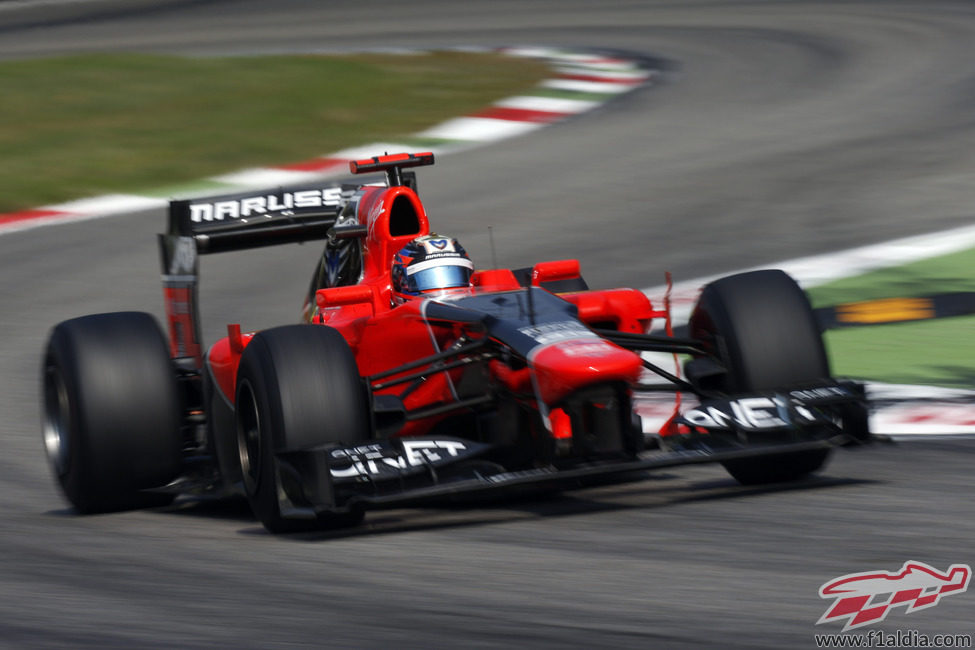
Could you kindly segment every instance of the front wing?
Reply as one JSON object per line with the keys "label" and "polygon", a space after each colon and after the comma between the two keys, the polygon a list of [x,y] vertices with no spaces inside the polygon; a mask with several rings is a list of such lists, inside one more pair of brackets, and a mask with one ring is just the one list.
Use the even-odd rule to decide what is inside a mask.
{"label": "front wing", "polygon": [[[586,480],[662,468],[826,449],[856,441],[851,435],[835,430],[813,436],[790,436],[785,440],[741,442],[733,435],[695,434],[684,436],[674,448],[643,451],[635,456],[509,471],[477,458],[490,448],[480,443],[449,437],[411,439],[407,442],[423,452],[409,457],[410,451],[402,449],[402,440],[390,440],[354,448],[316,449],[279,455],[282,478],[291,477],[291,489],[286,488],[280,495],[281,511],[295,517],[313,517],[320,513],[346,511],[357,508],[372,509],[419,506],[458,497],[479,497],[502,494],[528,488],[570,488],[583,486]],[[301,499],[288,498],[296,488],[300,489]]]}

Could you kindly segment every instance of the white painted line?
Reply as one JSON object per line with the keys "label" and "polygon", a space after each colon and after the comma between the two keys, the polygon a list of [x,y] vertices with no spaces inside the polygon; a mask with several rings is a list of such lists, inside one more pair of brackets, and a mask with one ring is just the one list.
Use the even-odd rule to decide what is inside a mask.
{"label": "white painted line", "polygon": [[893,384],[878,382],[872,382],[868,385],[869,391],[869,397],[873,400],[906,400],[917,399],[943,401],[967,401],[975,405],[975,389],[971,390],[924,385]]}
{"label": "white painted line", "polygon": [[552,79],[543,81],[539,84],[541,87],[559,90],[588,93],[621,94],[634,89],[634,85],[630,84],[563,79]]}
{"label": "white painted line", "polygon": [[494,103],[495,106],[518,109],[573,114],[588,111],[602,104],[604,102],[585,100],[536,96],[527,95],[507,98]]}
{"label": "white painted line", "polygon": [[574,53],[550,48],[538,47],[514,47],[501,49],[498,51],[508,56],[524,58],[532,58],[547,59],[551,62],[590,68],[598,68],[622,70],[632,70],[640,67],[636,60],[582,53]]}
{"label": "white painted line", "polygon": [[646,71],[626,70],[603,70],[591,67],[573,66],[558,66],[556,69],[559,73],[567,75],[577,75],[610,80],[626,80],[632,82],[641,82],[646,80],[653,76],[651,72]]}
{"label": "white painted line", "polygon": [[121,194],[111,194],[96,197],[88,198],[50,206],[43,206],[40,210],[54,210],[87,216],[91,215],[112,214],[149,209],[168,206],[168,201],[164,199],[133,195]]}
{"label": "white painted line", "polygon": [[866,246],[841,252],[804,258],[783,263],[781,267],[805,287],[812,287],[845,277],[892,266],[900,266],[908,263],[975,247],[975,225],[935,233],[898,239],[884,243]]}
{"label": "white painted line", "polygon": [[11,222],[0,224],[0,235],[2,235],[30,230],[35,228],[59,225],[67,223],[74,222],[98,219],[108,215],[98,213],[96,214],[62,214],[32,218],[27,220]]}
{"label": "white painted line", "polygon": [[455,140],[482,141],[500,140],[521,135],[537,129],[545,124],[540,123],[472,117],[462,117],[450,120],[418,134],[416,136]]}
{"label": "white painted line", "polygon": [[[894,240],[883,243],[793,260],[789,260],[741,270],[747,271],[765,268],[777,268],[786,272],[805,288],[810,288],[836,280],[878,270],[964,250],[975,247],[975,226],[966,226],[946,231]],[[689,316],[699,291],[705,284],[731,273],[727,273],[674,283],[671,297],[672,317],[675,323],[684,323]],[[655,305],[662,306],[666,286],[656,286],[644,291]]]}
{"label": "white painted line", "polygon": [[[641,70],[641,66],[636,61],[628,60],[606,59],[589,59],[587,60],[569,61],[565,64],[571,66],[577,69],[615,71],[632,71]],[[650,72],[651,75],[656,72]]]}
{"label": "white painted line", "polygon": [[549,56],[556,62],[562,61],[582,65],[599,65],[599,66],[623,64],[630,66],[634,65],[634,61],[608,56],[602,56],[584,53],[577,53],[557,51]]}
{"label": "white painted line", "polygon": [[558,50],[552,48],[536,47],[513,47],[511,48],[502,48],[500,52],[509,56],[527,58],[565,58]]}
{"label": "white painted line", "polygon": [[209,178],[209,180],[244,187],[271,187],[279,185],[294,184],[315,180],[321,176],[320,172],[288,170],[271,168],[253,168]]}

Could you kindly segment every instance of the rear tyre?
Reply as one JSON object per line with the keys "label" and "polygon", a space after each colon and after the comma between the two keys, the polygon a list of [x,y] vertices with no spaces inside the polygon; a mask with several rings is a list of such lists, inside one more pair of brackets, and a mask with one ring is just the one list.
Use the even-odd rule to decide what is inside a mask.
{"label": "rear tyre", "polygon": [[163,486],[178,476],[182,465],[179,399],[176,378],[165,339],[152,316],[134,311],[86,316],[62,322],[53,329],[48,342],[42,367],[42,418],[45,449],[58,482],[69,502],[82,514],[166,505],[175,495],[144,492],[140,490]]}
{"label": "rear tyre", "polygon": [[255,515],[270,533],[284,533],[352,525],[362,520],[363,512],[331,513],[316,516],[301,490],[301,477],[277,455],[332,444],[351,446],[369,440],[370,424],[365,392],[351,349],[336,329],[314,325],[296,325],[275,328],[258,333],[245,349],[238,371],[236,394],[236,427],[241,469],[245,491]]}
{"label": "rear tyre", "polygon": [[[792,278],[779,270],[762,270],[725,277],[706,286],[692,314],[689,325],[692,337],[704,341],[726,369],[717,388],[730,394],[780,389],[828,380],[831,374],[825,348],[811,307],[805,294]],[[829,448],[730,461],[722,463],[732,476],[742,484],[753,485],[795,480],[822,468],[829,456]]]}

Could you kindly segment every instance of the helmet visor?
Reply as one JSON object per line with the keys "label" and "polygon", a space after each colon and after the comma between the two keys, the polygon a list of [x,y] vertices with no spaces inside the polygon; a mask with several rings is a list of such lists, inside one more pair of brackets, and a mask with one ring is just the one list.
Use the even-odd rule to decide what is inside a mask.
{"label": "helmet visor", "polygon": [[430,267],[416,272],[409,275],[408,283],[411,289],[420,292],[441,289],[469,286],[472,273],[472,269],[466,266],[450,264]]}

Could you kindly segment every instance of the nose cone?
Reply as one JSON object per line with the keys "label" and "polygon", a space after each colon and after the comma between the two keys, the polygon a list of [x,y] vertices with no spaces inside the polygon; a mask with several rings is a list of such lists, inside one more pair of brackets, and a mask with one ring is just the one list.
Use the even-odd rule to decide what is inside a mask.
{"label": "nose cone", "polygon": [[630,383],[636,383],[642,371],[642,360],[637,354],[623,349],[607,341],[593,337],[560,342],[539,347],[529,355],[530,364],[535,375],[541,399],[547,404],[554,404],[573,392],[592,384],[620,381]]}

